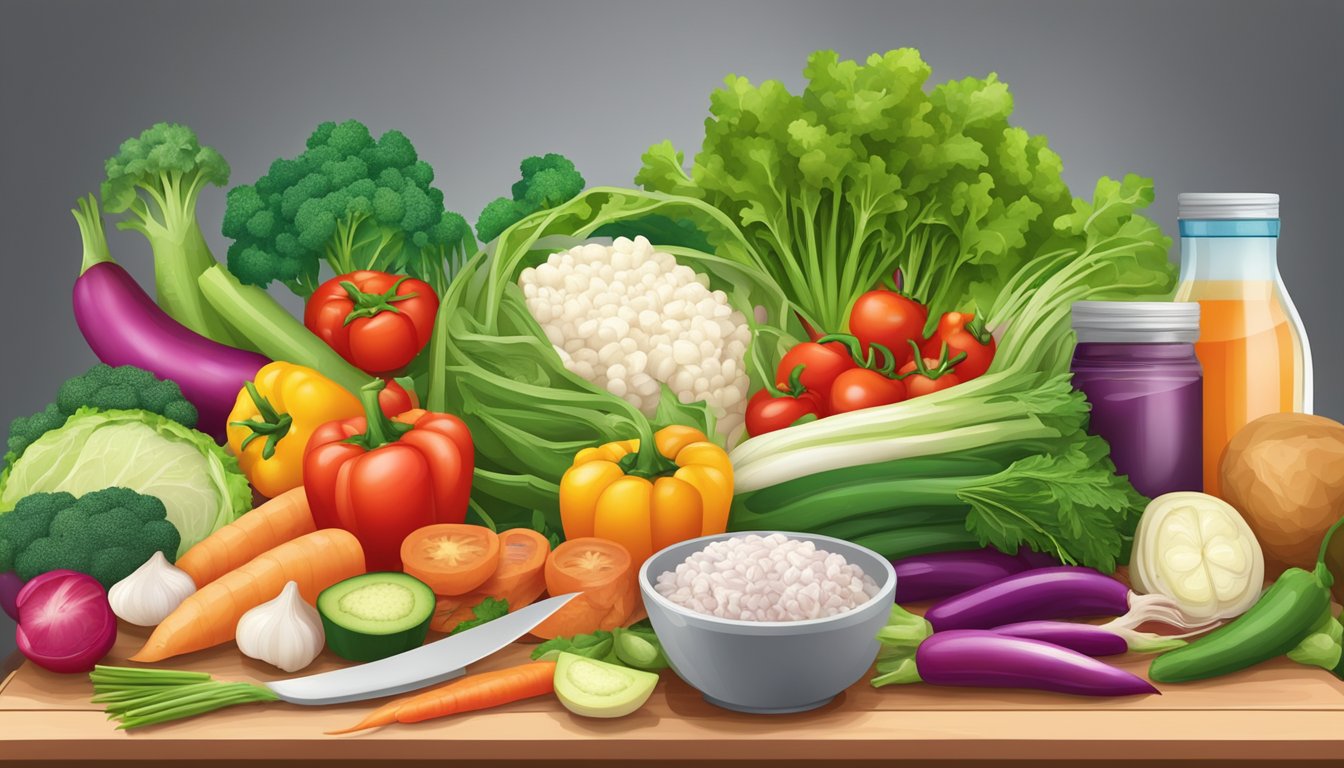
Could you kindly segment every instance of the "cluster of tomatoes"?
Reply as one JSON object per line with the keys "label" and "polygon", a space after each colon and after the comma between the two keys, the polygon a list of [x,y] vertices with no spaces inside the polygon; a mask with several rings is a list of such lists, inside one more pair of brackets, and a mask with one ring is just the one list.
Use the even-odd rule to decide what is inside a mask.
{"label": "cluster of tomatoes", "polygon": [[854,304],[849,317],[849,334],[824,335],[795,346],[784,355],[777,369],[777,386],[763,388],[752,396],[746,412],[747,434],[754,436],[830,415],[896,403],[942,390],[982,375],[989,367],[996,350],[996,342],[973,313],[944,312],[931,336],[923,335],[928,319],[928,308],[898,291],[878,289],[863,294]]}

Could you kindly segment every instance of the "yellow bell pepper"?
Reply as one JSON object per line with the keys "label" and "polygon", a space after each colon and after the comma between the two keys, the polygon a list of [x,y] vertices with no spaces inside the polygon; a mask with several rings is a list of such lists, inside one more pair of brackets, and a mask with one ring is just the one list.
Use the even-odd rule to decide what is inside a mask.
{"label": "yellow bell pepper", "polygon": [[226,431],[229,449],[238,459],[240,467],[253,486],[265,497],[274,497],[302,484],[304,450],[313,431],[326,422],[362,416],[363,409],[358,397],[313,369],[285,362],[272,362],[261,368],[253,380],[244,385],[230,414]]}
{"label": "yellow bell pepper", "polygon": [[652,441],[657,450],[640,450],[641,439],[617,441],[579,451],[559,484],[559,504],[565,538],[593,536],[618,542],[628,550],[636,566],[661,549],[681,541],[725,531],[732,499],[733,473],[727,453],[694,428],[676,425],[657,431]]}

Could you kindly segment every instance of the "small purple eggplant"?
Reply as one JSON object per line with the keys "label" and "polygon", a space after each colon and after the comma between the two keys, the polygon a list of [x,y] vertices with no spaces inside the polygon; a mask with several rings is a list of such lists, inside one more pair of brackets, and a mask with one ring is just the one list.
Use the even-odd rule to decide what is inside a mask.
{"label": "small purple eggplant", "polygon": [[923,682],[935,685],[1033,689],[1077,695],[1106,697],[1153,694],[1160,692],[1144,679],[1067,648],[1036,640],[999,634],[982,630],[952,630],[934,634],[922,642],[912,656],[878,658],[878,675],[871,681],[874,686]]}
{"label": "small purple eggplant", "polygon": [[1039,620],[1021,622],[994,627],[991,631],[1000,634],[1042,641],[1061,646],[1092,657],[1098,657],[1122,654],[1131,651],[1143,653],[1156,653],[1169,651],[1187,644],[1183,639],[1110,626],[1058,621]]}
{"label": "small purple eggplant", "polygon": [[1006,554],[994,549],[987,549],[933,553],[905,558],[893,563],[896,576],[896,602],[905,603],[936,599],[958,594],[1025,570],[1029,567],[1021,558]]}
{"label": "small purple eggplant", "polygon": [[936,603],[923,615],[936,631],[959,629],[988,629],[1019,621],[1107,616],[1120,617],[1111,626],[1132,629],[1147,621],[1157,621],[1183,629],[1199,629],[1208,625],[1188,618],[1173,600],[1161,595],[1138,595],[1116,580],[1089,568],[1063,566],[1026,571],[1006,577]]}

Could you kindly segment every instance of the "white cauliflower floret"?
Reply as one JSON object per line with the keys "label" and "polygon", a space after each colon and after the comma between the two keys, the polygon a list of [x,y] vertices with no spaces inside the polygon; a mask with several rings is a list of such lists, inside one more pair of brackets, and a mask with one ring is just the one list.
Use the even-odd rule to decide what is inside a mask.
{"label": "white cauliflower floret", "polygon": [[734,440],[743,425],[749,382],[743,358],[751,337],[745,316],[732,308],[724,291],[710,291],[708,278],[677,262],[672,255],[656,251],[644,236],[633,239],[617,238],[611,246],[589,243],[550,256],[545,263],[523,270],[519,279],[528,310],[538,322],[568,370],[628,402],[650,417],[655,415],[663,382],[686,404],[704,400],[716,416],[719,433]]}

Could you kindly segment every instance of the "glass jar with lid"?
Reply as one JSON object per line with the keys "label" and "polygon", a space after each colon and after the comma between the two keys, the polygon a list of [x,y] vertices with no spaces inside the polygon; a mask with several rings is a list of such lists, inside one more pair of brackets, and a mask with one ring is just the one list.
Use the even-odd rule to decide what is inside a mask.
{"label": "glass jar with lid", "polygon": [[1151,498],[1171,491],[1198,491],[1202,489],[1203,395],[1201,368],[1193,346],[1199,335],[1200,307],[1194,303],[1081,301],[1072,305],[1072,326],[1078,339],[1071,365],[1074,386],[1085,395],[1092,409],[1088,431],[1108,441],[1118,473],[1126,475],[1137,491]]}
{"label": "glass jar with lid", "polygon": [[1226,445],[1242,427],[1256,418],[1277,412],[1312,412],[1312,370],[1310,350],[1302,323],[1279,274],[1277,252],[1280,228],[1278,194],[1241,193],[1183,193],[1178,199],[1181,246],[1181,272],[1176,301],[1197,302],[1201,307],[1200,337],[1195,347],[1204,375],[1204,491],[1219,494],[1219,464]]}

